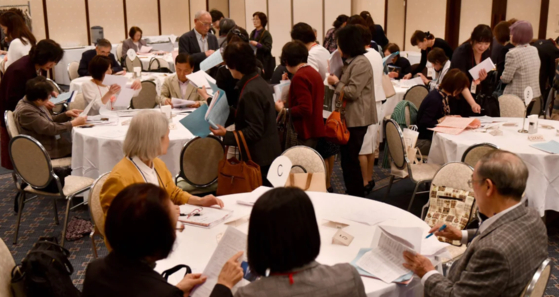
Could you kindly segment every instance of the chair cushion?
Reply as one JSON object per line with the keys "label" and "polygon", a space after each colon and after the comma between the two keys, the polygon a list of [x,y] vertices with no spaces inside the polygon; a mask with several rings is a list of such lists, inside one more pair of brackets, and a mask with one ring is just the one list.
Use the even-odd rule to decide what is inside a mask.
{"label": "chair cushion", "polygon": [[[93,184],[94,180],[90,178],[86,177],[74,176],[67,176],[65,179],[65,184],[63,190],[64,196],[69,196],[87,189]],[[28,186],[23,190],[26,192],[47,196],[59,196],[59,193],[52,193],[46,192],[39,190],[34,189],[30,186]]]}
{"label": "chair cushion", "polygon": [[216,182],[211,185],[207,187],[194,187],[196,186],[190,184],[184,180],[185,179],[179,177],[177,181],[177,186],[183,190],[193,195],[205,194],[206,193],[216,192],[217,190],[217,182]]}
{"label": "chair cushion", "polygon": [[435,174],[440,168],[441,166],[437,164],[427,163],[420,163],[418,164],[412,164],[410,167],[412,174],[413,179],[416,181],[425,181],[432,180]]}
{"label": "chair cushion", "polygon": [[53,168],[64,167],[70,167],[71,165],[71,157],[68,157],[66,158],[52,159],[51,162]]}

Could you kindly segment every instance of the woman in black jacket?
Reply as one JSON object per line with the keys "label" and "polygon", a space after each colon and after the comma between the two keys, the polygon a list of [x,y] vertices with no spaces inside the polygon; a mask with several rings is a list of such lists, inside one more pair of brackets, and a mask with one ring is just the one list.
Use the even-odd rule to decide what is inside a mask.
{"label": "woman in black jacket", "polygon": [[275,59],[272,55],[272,45],[273,41],[270,32],[265,29],[267,22],[267,18],[265,14],[261,12],[255,12],[253,15],[253,22],[255,29],[251,32],[250,37],[250,45],[256,48],[256,58],[261,61],[264,66],[264,74],[263,76],[265,80],[270,80],[276,65]]}
{"label": "woman in black jacket", "polygon": [[414,75],[418,73],[423,71],[427,64],[427,56],[432,48],[440,48],[444,50],[446,56],[450,59],[452,59],[453,51],[449,44],[444,40],[440,38],[435,38],[435,36],[429,32],[425,32],[416,30],[412,36],[410,42],[413,46],[417,46],[421,51],[421,59],[419,65],[410,73],[405,76],[404,75],[404,79],[410,79]]}

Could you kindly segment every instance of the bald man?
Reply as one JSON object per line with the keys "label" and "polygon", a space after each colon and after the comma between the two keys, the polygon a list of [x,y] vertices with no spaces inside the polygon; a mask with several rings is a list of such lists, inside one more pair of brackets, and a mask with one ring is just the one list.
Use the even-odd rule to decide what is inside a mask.
{"label": "bald man", "polygon": [[212,18],[209,12],[205,11],[200,11],[195,14],[194,25],[194,29],[182,35],[179,40],[179,53],[185,53],[192,57],[194,66],[194,72],[198,71],[200,63],[209,56],[215,52],[219,47],[217,39],[213,34],[209,34],[209,29],[211,28]]}

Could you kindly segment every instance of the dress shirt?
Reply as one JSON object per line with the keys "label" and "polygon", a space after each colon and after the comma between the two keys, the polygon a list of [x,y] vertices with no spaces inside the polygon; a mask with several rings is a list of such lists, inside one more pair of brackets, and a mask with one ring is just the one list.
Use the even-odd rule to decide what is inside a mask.
{"label": "dress shirt", "polygon": [[195,28],[194,30],[201,52],[204,53],[208,50],[208,36],[206,35],[205,37],[200,34]]}
{"label": "dress shirt", "polygon": [[184,81],[186,82],[181,82],[179,79],[179,85],[181,90],[182,98],[185,98],[186,96],[186,94],[188,86],[188,80]]}
{"label": "dress shirt", "polygon": [[160,186],[159,180],[156,172],[153,165],[150,167],[145,164],[139,157],[136,156],[132,158],[132,162],[134,163],[144,179],[146,183],[149,183],[158,186]]}

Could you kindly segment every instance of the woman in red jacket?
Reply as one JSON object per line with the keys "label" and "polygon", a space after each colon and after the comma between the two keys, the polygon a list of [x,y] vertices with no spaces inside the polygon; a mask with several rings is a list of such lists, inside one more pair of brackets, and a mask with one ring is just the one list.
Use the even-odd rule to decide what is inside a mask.
{"label": "woman in red jacket", "polygon": [[298,135],[298,144],[316,148],[318,139],[324,136],[323,106],[324,96],[324,84],[321,75],[314,68],[307,65],[308,51],[305,45],[299,41],[293,41],[288,43],[283,47],[281,57],[286,65],[287,70],[294,75],[292,79],[289,91],[288,103],[278,99],[275,105],[278,112],[285,108],[289,112],[292,118],[294,128]]}

